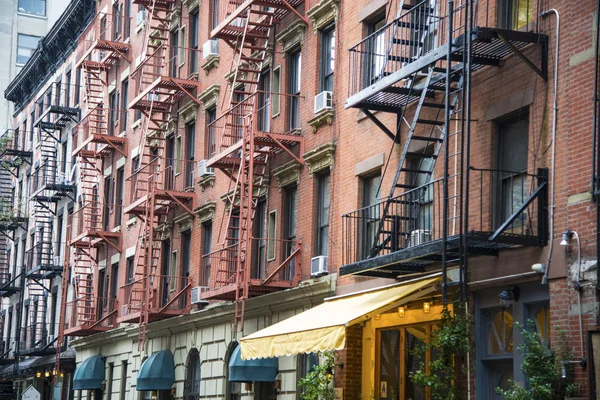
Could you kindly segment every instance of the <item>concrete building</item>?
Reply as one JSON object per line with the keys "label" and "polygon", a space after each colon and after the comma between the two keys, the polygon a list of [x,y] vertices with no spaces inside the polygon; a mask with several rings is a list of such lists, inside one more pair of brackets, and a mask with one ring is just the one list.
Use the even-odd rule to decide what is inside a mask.
{"label": "concrete building", "polygon": [[[62,23],[65,34],[46,43],[65,50],[49,62],[34,51],[30,69],[23,69],[4,93],[15,105],[14,132],[8,136],[2,158],[14,174],[5,176],[7,207],[3,297],[3,334],[6,341],[33,326],[47,326],[27,344],[5,354],[4,380],[22,392],[30,384],[54,398],[157,399],[300,399],[298,383],[321,360],[317,352],[334,349],[333,384],[340,399],[429,399],[432,392],[415,384],[410,374],[437,356],[431,349],[420,358],[413,351],[431,338],[445,308],[467,307],[471,319],[470,348],[464,358],[471,368],[456,379],[473,399],[496,399],[510,381],[525,384],[518,347],[524,339],[516,324],[531,320],[544,343],[553,349],[568,348],[571,360],[563,365],[569,381],[581,384],[577,396],[595,396],[598,385],[597,230],[599,161],[598,98],[597,4],[591,1],[534,0],[387,2],[379,0],[261,1],[98,1],[93,16],[81,24]],[[51,367],[29,368],[38,345],[60,356]],[[41,249],[42,264],[17,257],[26,249]],[[32,148],[19,132],[33,133]],[[76,372],[67,363],[75,350]],[[13,268],[24,268],[19,283]],[[72,21],[89,14],[71,14]],[[55,338],[48,332],[57,323]]]}
{"label": "concrete building", "polygon": [[[47,0],[17,1],[2,1],[0,9],[0,23],[2,27],[0,38],[0,47],[2,51],[2,59],[5,60],[0,67],[0,90],[3,92],[27,62],[37,46],[40,39],[45,36],[58,19],[68,4],[67,0]],[[0,133],[13,128],[12,108],[10,102],[3,98],[0,102]]]}

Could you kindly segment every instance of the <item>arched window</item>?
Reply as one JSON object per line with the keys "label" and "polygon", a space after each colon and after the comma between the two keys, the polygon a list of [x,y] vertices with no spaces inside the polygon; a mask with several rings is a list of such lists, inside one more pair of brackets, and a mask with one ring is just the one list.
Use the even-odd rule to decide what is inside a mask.
{"label": "arched window", "polygon": [[229,344],[226,355],[226,360],[225,367],[227,379],[226,382],[226,395],[225,400],[241,400],[241,384],[238,382],[229,382],[229,362],[234,351],[239,344],[234,341]]}
{"label": "arched window", "polygon": [[192,349],[189,354],[188,359],[187,370],[187,374],[185,383],[184,388],[184,400],[198,400],[200,393],[201,371],[201,365],[200,360],[199,353],[197,349]]}

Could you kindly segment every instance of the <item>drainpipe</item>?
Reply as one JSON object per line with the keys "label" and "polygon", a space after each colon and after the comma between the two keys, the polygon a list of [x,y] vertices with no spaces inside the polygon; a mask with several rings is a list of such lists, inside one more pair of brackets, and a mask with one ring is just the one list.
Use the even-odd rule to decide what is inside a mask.
{"label": "drainpipe", "polygon": [[554,74],[554,88],[553,111],[552,134],[552,144],[551,155],[552,159],[551,166],[550,197],[550,211],[549,232],[550,240],[546,265],[544,275],[542,278],[542,284],[548,284],[548,274],[550,267],[552,255],[554,238],[554,216],[555,202],[554,198],[555,188],[555,159],[556,137],[558,106],[557,99],[559,60],[560,17],[559,12],[554,8],[542,13],[539,17],[546,17],[553,13],[556,15],[556,36]]}

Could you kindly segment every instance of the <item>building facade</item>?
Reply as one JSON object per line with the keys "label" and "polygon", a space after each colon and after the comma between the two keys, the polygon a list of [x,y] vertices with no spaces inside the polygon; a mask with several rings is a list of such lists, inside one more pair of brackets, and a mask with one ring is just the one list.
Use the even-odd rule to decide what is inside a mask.
{"label": "building facade", "polygon": [[2,188],[5,205],[2,275],[3,380],[19,394],[33,384],[46,398],[165,399],[290,399],[302,396],[297,382],[320,361],[316,351],[335,350],[334,385],[340,398],[427,399],[431,393],[412,382],[410,374],[436,354],[417,357],[413,351],[431,338],[445,305],[468,308],[472,324],[469,371],[461,382],[475,399],[495,399],[510,381],[526,384],[519,345],[524,341],[518,326],[530,320],[546,346],[568,349],[569,361],[562,364],[570,381],[581,384],[577,396],[595,398],[597,383],[597,258],[598,96],[597,5],[593,2],[535,0],[386,2],[300,1],[86,1],[73,2],[43,42],[53,50],[50,60],[39,48],[4,93],[15,104],[14,129],[4,136]]}
{"label": "building facade", "polygon": [[[68,1],[34,1],[2,1],[1,17],[3,27],[0,41],[2,45],[2,54],[4,61],[1,71],[0,90],[4,91],[10,83],[16,76],[27,62],[37,47],[40,40],[51,29],[67,6]],[[3,98],[1,102],[0,121],[0,132],[13,128],[12,110],[11,103]]]}

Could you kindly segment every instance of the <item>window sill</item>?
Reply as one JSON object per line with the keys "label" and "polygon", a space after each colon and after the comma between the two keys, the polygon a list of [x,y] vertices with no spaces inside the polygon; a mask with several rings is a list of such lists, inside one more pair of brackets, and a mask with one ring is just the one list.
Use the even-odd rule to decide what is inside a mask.
{"label": "window sill", "polygon": [[20,12],[20,11],[16,13],[18,14],[16,15],[21,16],[32,18],[43,20],[47,20],[49,18],[46,16],[42,16],[25,12]]}
{"label": "window sill", "polygon": [[133,129],[137,128],[141,126],[141,119],[137,119],[136,122],[135,120],[131,126],[131,129]]}
{"label": "window sill", "polygon": [[316,133],[320,127],[326,124],[331,126],[336,112],[332,109],[324,109],[315,114],[315,117],[308,121],[308,123],[312,128],[313,133]]}

